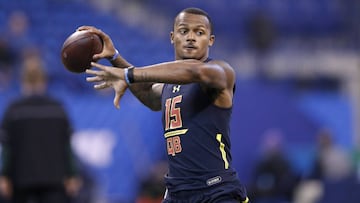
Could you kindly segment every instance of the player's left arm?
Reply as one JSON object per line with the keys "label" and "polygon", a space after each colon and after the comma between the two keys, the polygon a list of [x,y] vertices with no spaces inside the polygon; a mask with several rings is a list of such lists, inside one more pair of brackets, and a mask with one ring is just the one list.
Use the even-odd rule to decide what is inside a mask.
{"label": "player's left arm", "polygon": [[214,104],[223,108],[227,108],[232,106],[232,102],[235,79],[235,71],[227,62],[220,60],[213,60],[207,63],[197,60],[189,59],[191,60],[181,60],[156,64],[148,66],[136,68],[134,71],[134,78],[135,82],[157,82],[173,84],[178,84],[199,83],[206,92],[211,92],[211,96],[214,100]]}
{"label": "player's left arm", "polygon": [[[176,61],[166,62],[147,66],[134,68],[133,73],[134,85],[141,83],[160,83],[178,84],[199,83],[204,87],[208,89],[215,89],[219,94],[216,98],[215,104],[221,107],[227,107],[231,106],[232,88],[234,81],[234,74],[231,67],[227,63],[219,61],[205,63],[198,60],[178,60]],[[117,107],[120,99],[129,86],[125,80],[125,70],[108,66],[106,66],[93,62],[91,65],[101,70],[93,70],[87,69],[86,72],[93,75],[93,77],[88,77],[87,82],[101,82],[93,87],[97,89],[102,89],[110,87],[113,87],[116,93],[114,103]],[[157,94],[160,96],[161,85]]]}

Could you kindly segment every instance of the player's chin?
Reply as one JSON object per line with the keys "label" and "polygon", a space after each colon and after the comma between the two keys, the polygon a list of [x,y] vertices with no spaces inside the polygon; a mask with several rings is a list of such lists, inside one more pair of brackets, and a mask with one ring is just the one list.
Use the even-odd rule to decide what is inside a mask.
{"label": "player's chin", "polygon": [[182,59],[186,60],[187,59],[199,59],[202,58],[197,55],[198,54],[190,53],[185,53],[182,55]]}

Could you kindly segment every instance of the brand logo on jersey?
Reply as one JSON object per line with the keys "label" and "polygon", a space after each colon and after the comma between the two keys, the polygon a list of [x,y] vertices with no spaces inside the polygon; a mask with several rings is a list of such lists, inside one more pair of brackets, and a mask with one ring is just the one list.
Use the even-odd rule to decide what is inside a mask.
{"label": "brand logo on jersey", "polygon": [[210,186],[221,182],[222,180],[221,176],[218,176],[211,178],[206,181],[207,185]]}
{"label": "brand logo on jersey", "polygon": [[175,93],[180,91],[180,89],[181,85],[174,85],[173,88],[172,92]]}

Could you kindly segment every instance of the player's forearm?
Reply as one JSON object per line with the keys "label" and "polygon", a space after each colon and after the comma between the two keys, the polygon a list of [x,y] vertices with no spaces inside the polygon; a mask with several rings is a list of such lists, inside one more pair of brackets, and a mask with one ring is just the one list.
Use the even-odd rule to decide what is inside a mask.
{"label": "player's forearm", "polygon": [[134,71],[134,82],[146,82],[163,83],[176,84],[201,83],[207,86],[212,87],[217,89],[221,89],[226,87],[226,76],[222,68],[215,64],[206,64],[200,61],[196,60],[178,60],[180,61],[169,62],[152,65],[143,67],[135,68]]}
{"label": "player's forearm", "polygon": [[122,68],[127,68],[131,66],[133,66],[119,54],[114,60],[110,60],[111,64],[115,67]]}
{"label": "player's forearm", "polygon": [[165,83],[180,84],[184,84],[194,82],[198,82],[199,78],[199,74],[196,73],[196,70],[190,67],[198,62],[193,63],[189,63],[185,64],[185,63],[178,61],[174,62],[169,62],[137,68],[134,71],[134,80],[137,82],[158,82]]}
{"label": "player's forearm", "polygon": [[[219,70],[216,68],[209,68],[212,66],[206,65],[202,62],[197,60],[178,60],[176,61],[168,62],[136,68],[134,71],[134,78],[136,82],[168,83],[175,84],[186,84],[194,82],[199,82],[213,86],[218,84],[210,84],[213,83],[218,83],[219,81],[223,81],[226,79],[221,77],[222,74],[219,74]],[[115,60],[111,61],[113,66],[122,69],[127,68],[133,66],[119,54]],[[207,68],[203,68],[206,66]]]}

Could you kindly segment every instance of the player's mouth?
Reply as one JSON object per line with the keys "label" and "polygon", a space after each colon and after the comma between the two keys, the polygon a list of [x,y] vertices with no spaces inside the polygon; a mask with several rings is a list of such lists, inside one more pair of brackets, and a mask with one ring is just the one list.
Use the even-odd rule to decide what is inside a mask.
{"label": "player's mouth", "polygon": [[197,47],[193,45],[187,45],[183,47],[187,50],[192,50],[197,49]]}

